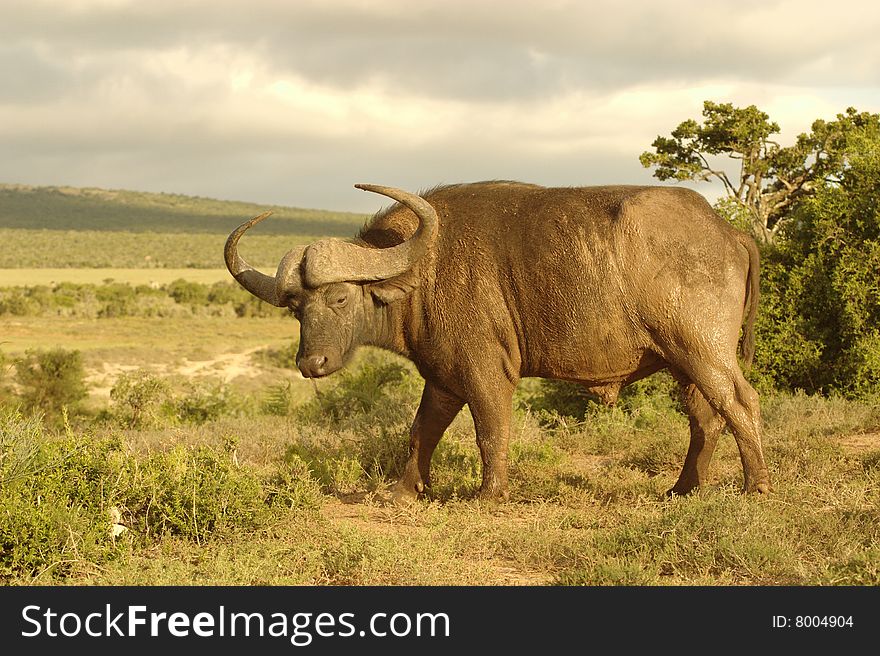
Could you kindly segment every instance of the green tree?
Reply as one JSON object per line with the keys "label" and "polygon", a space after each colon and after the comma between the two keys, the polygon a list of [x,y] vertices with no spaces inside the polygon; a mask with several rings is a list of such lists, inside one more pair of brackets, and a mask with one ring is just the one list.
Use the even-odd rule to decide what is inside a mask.
{"label": "green tree", "polygon": [[[790,217],[790,211],[798,200],[809,196],[827,183],[839,183],[850,164],[847,145],[853,133],[880,133],[880,115],[849,108],[832,121],[815,120],[809,133],[800,134],[792,146],[782,146],[771,137],[780,132],[780,126],[754,105],[739,109],[730,103],[704,101],[702,124],[690,119],[679,124],[668,137],[658,136],[652,144],[654,151],[646,151],[639,158],[645,168],[655,167],[654,176],[661,180],[720,181],[724,186],[727,202],[725,214],[740,218],[760,242],[773,244]],[[731,173],[723,164],[723,157],[736,162],[737,171]]]}
{"label": "green tree", "polygon": [[762,308],[759,314],[757,363],[760,371],[779,387],[804,389],[810,392],[835,391],[856,396],[880,391],[880,135],[871,128],[860,128],[851,132],[839,147],[845,153],[848,164],[832,182],[823,184],[795,207],[787,217],[781,239],[775,248],[767,252],[762,267]]}

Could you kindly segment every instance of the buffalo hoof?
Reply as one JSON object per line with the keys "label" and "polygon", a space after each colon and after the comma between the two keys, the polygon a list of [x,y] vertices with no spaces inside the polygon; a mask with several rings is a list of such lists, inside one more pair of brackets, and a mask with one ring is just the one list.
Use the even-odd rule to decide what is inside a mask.
{"label": "buffalo hoof", "polygon": [[762,468],[762,469],[758,471],[756,476],[745,476],[743,493],[758,493],[764,495],[766,495],[773,491],[772,485],[771,485],[768,471]]}
{"label": "buffalo hoof", "polygon": [[764,495],[770,494],[773,490],[773,488],[769,481],[765,481],[754,484],[751,484],[744,487],[743,492],[744,494],[752,493],[756,493]]}
{"label": "buffalo hoof", "polygon": [[679,488],[676,486],[671,488],[665,492],[665,497],[669,498],[676,497],[680,497],[687,496],[693,493],[697,489],[697,485],[691,488]]}
{"label": "buffalo hoof", "polygon": [[391,489],[391,501],[394,505],[403,506],[410,505],[418,501],[420,495],[424,494],[426,488],[422,480],[414,483],[403,480],[399,480]]}
{"label": "buffalo hoof", "polygon": [[665,495],[666,497],[681,496],[686,496],[696,491],[699,487],[699,483],[683,483],[679,480],[673,487],[666,491]]}
{"label": "buffalo hoof", "polygon": [[482,502],[493,504],[507,502],[509,499],[509,492],[505,489],[484,489],[482,486],[477,493],[477,499]]}

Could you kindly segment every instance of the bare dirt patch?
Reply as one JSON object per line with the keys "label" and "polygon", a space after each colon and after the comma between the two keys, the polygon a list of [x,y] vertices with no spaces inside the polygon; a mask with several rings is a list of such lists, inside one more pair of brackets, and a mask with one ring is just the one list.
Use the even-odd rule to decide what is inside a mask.
{"label": "bare dirt patch", "polygon": [[189,377],[204,375],[210,375],[221,379],[225,384],[239,377],[253,378],[259,375],[259,369],[251,363],[251,355],[268,345],[262,345],[240,352],[224,353],[208,359],[192,361],[185,358],[183,364],[177,366],[173,373]]}
{"label": "bare dirt patch", "polygon": [[111,390],[119,376],[141,368],[136,365],[126,365],[115,363],[103,363],[99,370],[90,370],[84,379],[88,388],[90,395],[94,397],[109,398]]}
{"label": "bare dirt patch", "polygon": [[252,354],[269,345],[261,345],[241,351],[222,353],[203,360],[193,360],[185,358],[178,364],[129,365],[103,362],[99,369],[90,370],[85,379],[93,397],[109,398],[110,391],[120,375],[139,369],[144,369],[161,376],[179,375],[188,378],[207,376],[218,379],[224,383],[228,383],[238,378],[255,378],[261,374],[261,368],[253,364],[251,358]]}

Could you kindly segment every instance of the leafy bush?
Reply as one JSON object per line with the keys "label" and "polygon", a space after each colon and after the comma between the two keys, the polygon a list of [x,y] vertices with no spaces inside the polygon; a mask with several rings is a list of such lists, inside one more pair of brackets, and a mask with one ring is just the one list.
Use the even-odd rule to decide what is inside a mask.
{"label": "leafy bush", "polygon": [[260,522],[265,504],[261,483],[251,472],[237,467],[228,455],[206,447],[189,448],[178,445],[167,452],[153,453],[137,464],[136,470],[128,469],[129,487],[120,503],[124,517],[138,534],[148,537],[158,537],[165,534],[180,535],[200,543],[208,539],[213,532],[234,528],[254,528]]}
{"label": "leafy bush", "polygon": [[79,352],[58,348],[50,350],[29,350],[15,362],[18,382],[21,388],[21,399],[26,410],[44,413],[47,418],[53,421],[59,418],[64,407],[73,409],[86,395],[82,359]]}
{"label": "leafy bush", "polygon": [[317,507],[320,497],[317,486],[304,467],[288,466],[262,476],[250,468],[238,465],[234,456],[237,439],[227,439],[222,449],[204,446],[188,447],[179,444],[166,452],[151,453],[142,458],[128,458],[125,463],[125,485],[117,502],[128,525],[136,534],[145,538],[157,538],[167,534],[178,535],[202,544],[214,534],[234,530],[252,530],[269,519],[268,508],[273,507],[308,509]]}
{"label": "leafy bush", "polygon": [[254,360],[262,364],[285,369],[296,369],[296,362],[297,344],[294,342],[288,346],[280,348],[267,347],[256,352],[253,355]]}
{"label": "leafy bush", "polygon": [[14,392],[12,388],[12,375],[14,367],[8,360],[6,355],[0,350],[0,408],[6,405],[11,404],[14,398]]}
{"label": "leafy bush", "polygon": [[209,296],[210,288],[206,285],[188,281],[183,279],[179,279],[174,281],[167,286],[167,292],[178,304],[193,305],[207,305],[209,301]]}
{"label": "leafy bush", "polygon": [[186,383],[184,392],[172,400],[172,410],[176,418],[182,422],[199,424],[214,420],[225,415],[242,415],[248,412],[247,401],[234,393],[230,387],[219,382],[197,381]]}
{"label": "leafy bush", "polygon": [[25,291],[19,288],[7,288],[0,291],[0,315],[25,316],[35,313],[36,304],[31,302]]}
{"label": "leafy bush", "polygon": [[[145,370],[138,370],[119,375],[110,393],[110,408],[103,413],[103,418],[111,421],[124,428],[133,429],[155,428],[171,424],[203,424],[224,417],[253,416],[259,407],[257,401],[236,391],[233,387],[217,380],[207,379],[185,380],[182,385],[172,386],[172,381]],[[270,387],[270,396],[261,406],[265,414],[287,415],[293,404],[292,396],[284,385]],[[281,396],[277,398],[271,392],[276,389]]]}
{"label": "leafy bush", "polygon": [[118,464],[113,455],[119,444],[78,440],[70,435],[57,439],[47,436],[39,419],[14,412],[0,413],[0,579],[20,575],[37,576],[52,569],[52,576],[63,577],[88,564],[104,562],[120,553],[110,531],[109,503],[104,494],[113,479],[109,474]]}
{"label": "leafy bush", "polygon": [[[116,283],[108,281],[103,285],[95,287],[95,296],[101,306],[97,316],[109,318],[131,316],[135,314],[135,308],[137,304],[137,299],[135,291],[130,285],[123,283]],[[48,299],[43,305],[50,305]]]}
{"label": "leafy bush", "polygon": [[262,409],[265,414],[277,416],[285,416],[289,415],[295,406],[295,401],[290,381],[269,386],[264,400],[262,404]]}
{"label": "leafy bush", "polygon": [[0,489],[37,474],[42,467],[39,458],[40,439],[42,435],[42,425],[39,417],[34,415],[25,418],[18,412],[4,409],[0,414]]}
{"label": "leafy bush", "polygon": [[280,469],[266,481],[264,486],[267,492],[266,501],[270,506],[294,509],[312,509],[320,507],[322,494],[319,483],[315,480],[305,461],[291,457],[286,457]]}
{"label": "leafy bush", "polygon": [[416,410],[422,381],[404,361],[373,350],[365,350],[355,363],[339,374],[334,386],[321,392],[312,400],[297,407],[292,415],[300,422],[300,440],[288,451],[288,457],[302,459],[329,492],[342,493],[352,491],[364,478],[374,487],[399,477],[408,456],[409,429]]}
{"label": "leafy bush", "polygon": [[143,285],[133,286],[106,279],[102,285],[63,283],[51,286],[44,285],[0,288],[0,315],[25,316],[72,316],[92,318],[196,316],[207,315],[232,316],[277,316],[286,312],[261,301],[233,282],[220,282],[209,285],[179,279],[162,287]]}
{"label": "leafy bush", "polygon": [[355,492],[368,474],[361,463],[359,451],[350,444],[341,443],[325,435],[325,440],[316,439],[308,440],[287,446],[283,460],[286,464],[295,469],[302,467],[320,484],[321,488],[331,494],[342,495]]}
{"label": "leafy bush", "polygon": [[317,394],[315,399],[301,408],[299,417],[312,422],[317,421],[340,425],[368,425],[396,423],[402,421],[410,422],[415,413],[422,382],[407,363],[374,350],[365,350],[358,360],[338,374],[334,386]]}
{"label": "leafy bush", "polygon": [[162,416],[168,416],[171,390],[167,381],[145,370],[141,369],[128,373],[123,373],[117,379],[110,393],[111,414],[119,424],[127,428],[146,428],[155,426],[160,423]]}
{"label": "leafy bush", "polygon": [[[176,446],[168,451],[138,455],[124,448],[119,438],[111,437],[100,439],[70,432],[58,437],[47,434],[39,418],[14,412],[0,413],[0,578],[35,577],[49,571],[58,580],[124,555],[129,544],[148,544],[169,534],[201,544],[219,534],[256,528],[271,519],[276,509],[313,509],[320,504],[320,490],[302,463],[290,462],[276,469],[260,473],[251,468],[239,466],[234,456],[236,440],[227,439],[223,448]],[[114,522],[128,529],[117,538],[112,530]]]}

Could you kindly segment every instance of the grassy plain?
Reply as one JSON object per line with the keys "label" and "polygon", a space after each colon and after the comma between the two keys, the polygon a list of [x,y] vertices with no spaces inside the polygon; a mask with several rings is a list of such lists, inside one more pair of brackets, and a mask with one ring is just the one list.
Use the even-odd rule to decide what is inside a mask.
{"label": "grassy plain", "polygon": [[[665,498],[664,493],[675,481],[687,448],[687,421],[661,387],[641,391],[613,410],[590,405],[579,417],[551,412],[546,389],[536,380],[523,381],[517,394],[510,456],[511,502],[496,506],[475,500],[481,466],[467,409],[457,418],[435,452],[432,489],[426,499],[407,508],[385,505],[385,488],[398,475],[407,453],[408,431],[419,400],[421,380],[408,362],[366,349],[345,372],[317,382],[303,380],[290,365],[299,327],[290,317],[187,316],[82,318],[49,315],[0,317],[0,396],[7,394],[0,425],[0,581],[15,584],[181,584],[724,585],[879,585],[880,575],[880,400],[764,395],[765,450],[776,490],[770,497],[740,496],[741,464],[731,435],[724,436],[714,459],[710,485],[688,498]],[[0,237],[19,245],[0,256],[0,267],[82,266],[83,257],[107,250],[106,265],[133,267],[184,262],[216,268],[227,230],[262,208],[180,197],[88,190],[36,189],[0,187]],[[28,349],[59,347],[81,351],[90,395],[66,432],[15,414],[7,382],[14,376],[13,360]],[[295,216],[276,223],[270,236],[247,238],[245,256],[270,267],[278,260],[258,255],[306,234],[353,234],[363,218],[317,215],[312,227],[294,228]],[[180,273],[145,267],[141,273],[89,270],[83,282],[99,283],[106,278],[137,282]],[[140,370],[153,385],[146,396],[109,396],[120,380]],[[136,426],[131,413],[159,400],[171,408]],[[179,254],[158,260],[164,244],[188,244]],[[26,285],[38,276],[66,274],[21,270]],[[30,466],[43,468],[39,476],[18,476]],[[214,274],[207,270],[182,272],[183,278]]]}
{"label": "grassy plain", "polygon": [[134,286],[151,284],[164,285],[179,279],[205,284],[233,280],[226,269],[176,268],[14,268],[0,270],[0,287],[22,287],[67,282],[78,284],[101,284],[107,281],[126,283]]}
{"label": "grassy plain", "polygon": [[[214,317],[74,320],[60,317],[26,317],[3,321],[4,353],[57,345],[82,351],[92,392],[84,416],[73,420],[78,452],[112,441],[119,449],[99,460],[130,462],[129,467],[107,472],[95,510],[103,517],[111,506],[120,508],[127,531],[119,538],[104,537],[104,552],[87,549],[87,535],[63,540],[61,557],[6,579],[15,584],[382,584],[801,585],[880,585],[880,403],[800,396],[764,397],[765,445],[776,490],[769,498],[740,495],[741,465],[731,436],[724,437],[714,460],[711,485],[691,497],[668,499],[663,494],[675,480],[687,447],[687,421],[664,394],[637,396],[618,409],[591,408],[585,417],[563,417],[543,410],[540,384],[525,380],[518,393],[511,449],[511,503],[484,505],[473,498],[479,483],[479,459],[467,410],[454,422],[435,455],[430,497],[411,507],[386,506],[383,491],[399,472],[406,455],[408,427],[418,402],[421,381],[408,363],[367,348],[347,372],[313,384],[279,362],[295,348],[296,322],[288,317],[250,318]],[[198,424],[166,420],[133,429],[114,421],[109,390],[121,374],[142,368],[177,385],[214,381],[238,400],[219,416]],[[201,516],[184,513],[183,525],[215,526],[192,534],[183,529],[157,532],[156,521],[142,521],[135,492],[144,481],[126,482],[132,471],[166,477],[141,494],[160,495],[164,486],[192,489],[190,480],[165,480],[181,467],[197,467],[210,504]],[[261,509],[210,524],[211,513],[230,513],[249,498]],[[290,501],[267,506],[281,482]],[[268,407],[279,392],[290,405],[279,412]],[[170,527],[177,505],[163,509]],[[112,411],[102,422],[94,420],[103,409]]]}
{"label": "grassy plain", "polygon": [[[129,363],[143,360],[145,364],[168,363],[181,356],[214,355],[236,351],[242,351],[261,346],[277,346],[282,343],[290,344],[299,331],[295,320],[283,316],[275,318],[230,318],[224,317],[146,318],[134,317],[87,319],[63,317],[3,317],[0,321],[2,328],[2,349],[9,354],[19,353],[27,349],[60,347],[83,352],[87,363],[97,366],[114,358]],[[148,353],[160,353],[158,360],[146,359]]]}

